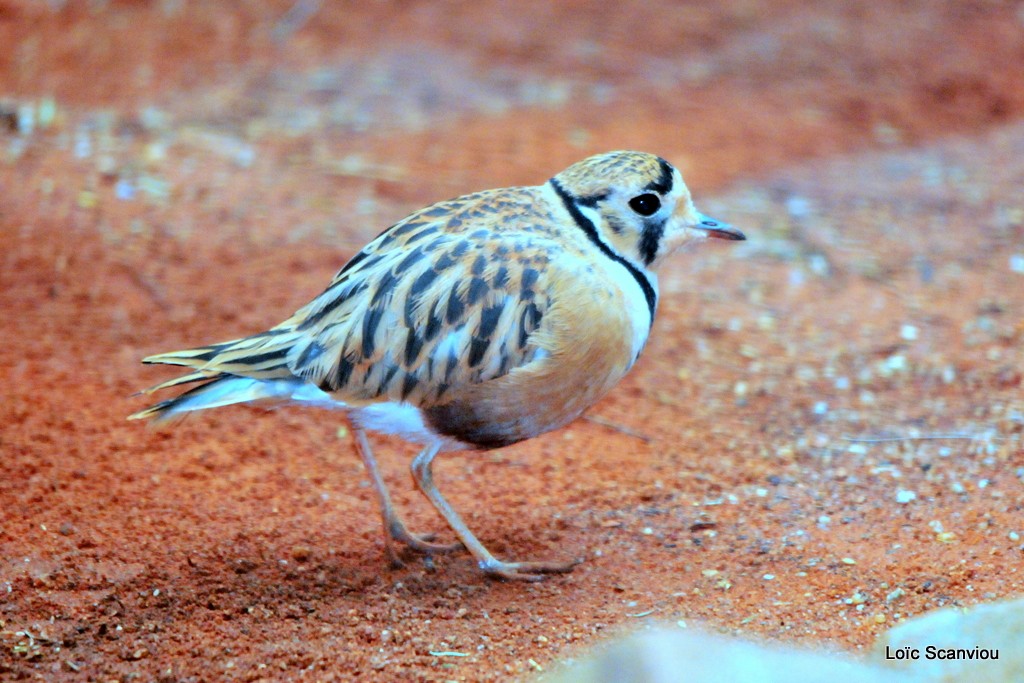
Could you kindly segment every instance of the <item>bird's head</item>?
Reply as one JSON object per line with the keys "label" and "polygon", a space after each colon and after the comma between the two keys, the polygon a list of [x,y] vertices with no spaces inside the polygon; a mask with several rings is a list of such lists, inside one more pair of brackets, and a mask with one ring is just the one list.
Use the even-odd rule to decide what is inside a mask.
{"label": "bird's head", "polygon": [[666,256],[689,243],[711,237],[732,240],[746,240],[743,233],[730,225],[710,218],[697,211],[679,171],[664,159],[651,154],[632,151],[616,151],[590,157],[574,164],[551,179],[550,183],[579,224],[581,218],[592,226],[597,238],[612,251],[640,267],[652,269]]}

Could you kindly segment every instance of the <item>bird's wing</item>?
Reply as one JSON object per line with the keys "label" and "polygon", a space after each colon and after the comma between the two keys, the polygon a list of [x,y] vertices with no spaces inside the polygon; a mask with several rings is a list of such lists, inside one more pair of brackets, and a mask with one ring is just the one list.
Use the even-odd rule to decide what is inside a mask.
{"label": "bird's wing", "polygon": [[271,379],[299,376],[352,405],[380,400],[401,400],[425,406],[442,402],[451,388],[495,379],[533,360],[542,349],[535,334],[550,304],[543,287],[548,265],[558,254],[558,244],[536,227],[551,219],[541,211],[530,187],[516,191],[502,190],[502,199],[487,191],[427,207],[386,230],[356,255],[335,276],[326,290],[280,325],[256,335],[219,344],[149,357],[146,362],[190,366],[194,372],[153,388],[160,388],[227,375]]}
{"label": "bird's wing", "polygon": [[[287,357],[290,371],[351,403],[385,398],[429,406],[443,400],[452,388],[500,377],[534,359],[541,348],[533,337],[550,305],[540,281],[558,248],[549,237],[516,229],[514,215],[505,225],[491,226],[478,215],[467,230],[447,229],[453,215],[445,210],[445,225],[427,215],[400,225],[373,242],[337,275],[328,289],[284,324],[299,333]],[[454,220],[470,220],[472,216],[458,217]]]}

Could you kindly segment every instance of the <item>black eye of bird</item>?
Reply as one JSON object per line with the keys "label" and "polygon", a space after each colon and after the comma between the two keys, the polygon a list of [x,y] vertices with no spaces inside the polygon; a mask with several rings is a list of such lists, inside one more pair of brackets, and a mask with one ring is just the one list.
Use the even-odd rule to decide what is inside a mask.
{"label": "black eye of bird", "polygon": [[657,212],[661,206],[661,201],[657,195],[651,193],[647,193],[632,198],[629,202],[630,207],[637,213],[643,216],[650,216]]}

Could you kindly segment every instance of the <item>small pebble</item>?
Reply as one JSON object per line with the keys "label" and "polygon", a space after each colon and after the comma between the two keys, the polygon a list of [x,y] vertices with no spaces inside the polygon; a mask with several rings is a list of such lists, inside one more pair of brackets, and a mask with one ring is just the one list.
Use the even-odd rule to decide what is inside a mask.
{"label": "small pebble", "polygon": [[17,111],[17,124],[18,132],[24,135],[31,135],[35,128],[36,116],[35,108],[32,104],[26,103],[18,106]]}
{"label": "small pebble", "polygon": [[132,201],[135,197],[135,188],[131,181],[122,178],[117,181],[114,189],[116,198],[123,201]]}
{"label": "small pebble", "polygon": [[821,277],[827,277],[830,273],[830,265],[826,257],[820,254],[812,254],[808,260],[809,267],[813,273]]}
{"label": "small pebble", "polygon": [[89,157],[92,153],[92,143],[87,133],[80,131],[76,136],[74,146],[74,156],[79,159],[84,159]]}
{"label": "small pebble", "polygon": [[87,190],[83,190],[78,194],[77,203],[80,208],[87,209],[94,208],[97,204],[97,199],[95,193]]}
{"label": "small pebble", "polygon": [[906,504],[916,499],[916,493],[912,491],[906,490],[899,490],[896,495],[896,502],[900,504]]}
{"label": "small pebble", "polygon": [[53,123],[56,118],[57,112],[56,102],[51,98],[45,98],[40,101],[38,109],[38,121],[41,129],[49,128]]}
{"label": "small pebble", "polygon": [[907,362],[905,357],[901,355],[893,355],[886,359],[883,368],[890,372],[901,372],[907,369]]}
{"label": "small pebble", "polygon": [[803,218],[808,216],[811,212],[811,204],[809,199],[798,195],[790,195],[785,201],[785,205],[788,212],[795,218]]}

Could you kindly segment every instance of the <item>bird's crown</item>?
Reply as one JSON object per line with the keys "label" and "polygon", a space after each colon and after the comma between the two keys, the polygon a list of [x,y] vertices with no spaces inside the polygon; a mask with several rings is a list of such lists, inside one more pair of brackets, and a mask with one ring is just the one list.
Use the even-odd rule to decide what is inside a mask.
{"label": "bird's crown", "polygon": [[607,193],[612,186],[640,189],[650,186],[666,192],[671,189],[673,168],[667,161],[653,154],[635,151],[615,151],[592,156],[573,164],[554,177],[564,188],[576,197],[587,198]]}

